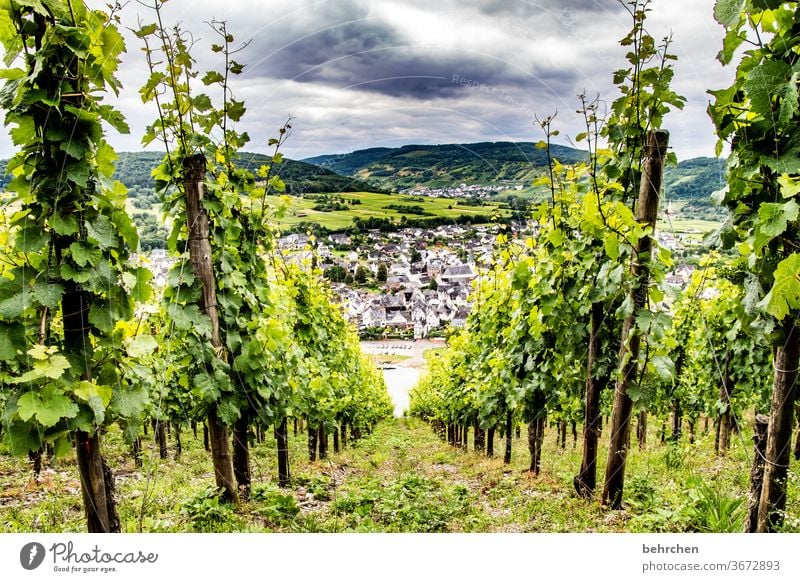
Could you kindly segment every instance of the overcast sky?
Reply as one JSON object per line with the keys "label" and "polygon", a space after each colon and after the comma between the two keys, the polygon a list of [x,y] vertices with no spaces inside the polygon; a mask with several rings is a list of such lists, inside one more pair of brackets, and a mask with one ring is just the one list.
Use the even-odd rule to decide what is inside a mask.
{"label": "overcast sky", "polygon": [[[224,18],[238,41],[251,40],[249,47],[236,58],[247,65],[234,87],[237,97],[245,99],[248,112],[238,127],[251,135],[250,151],[266,151],[266,141],[290,114],[294,116],[293,133],[284,153],[297,159],[325,153],[337,153],[377,146],[488,141],[536,141],[542,137],[531,119],[559,112],[554,125],[561,130],[560,144],[580,131],[576,95],[582,91],[610,102],[618,96],[611,82],[612,71],[624,66],[624,49],[617,44],[630,28],[630,18],[617,0],[226,0],[170,0],[165,8],[166,22],[181,21],[197,38],[194,54],[201,70],[220,66],[208,49],[214,35],[203,21]],[[674,33],[673,52],[678,55],[674,88],[688,99],[685,110],[668,115],[665,125],[672,132],[671,143],[680,159],[713,154],[713,128],[706,114],[707,90],[726,86],[733,74],[714,60],[724,31],[712,18],[714,0],[654,0],[647,28],[656,39]],[[119,151],[139,150],[145,124],[155,118],[155,110],[141,104],[137,91],[147,77],[138,40],[129,35],[128,50],[118,74],[125,88],[117,104],[131,124],[131,136],[108,136]],[[125,26],[136,27],[137,16],[150,23],[154,17],[133,1],[122,12]],[[5,132],[0,140],[0,156],[7,157],[12,150]]]}

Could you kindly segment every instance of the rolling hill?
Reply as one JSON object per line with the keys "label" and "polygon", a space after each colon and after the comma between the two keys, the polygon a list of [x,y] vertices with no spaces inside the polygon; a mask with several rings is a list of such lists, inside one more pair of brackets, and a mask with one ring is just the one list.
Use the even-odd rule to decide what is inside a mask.
{"label": "rolling hill", "polygon": [[[381,183],[387,189],[402,189],[420,185],[431,187],[457,186],[462,183],[489,185],[510,184],[528,186],[547,164],[546,152],[536,148],[533,142],[483,142],[470,144],[409,145],[398,148],[370,148],[349,153],[317,156],[303,160],[340,174]],[[691,206],[711,207],[710,194],[725,186],[725,159],[699,157],[680,162],[676,167],[667,167],[664,178],[664,187],[670,199],[686,201]],[[563,163],[572,163],[585,159],[586,152],[568,146],[554,145],[552,149],[553,156]]]}
{"label": "rolling hill", "polygon": [[[302,160],[341,174],[377,182],[388,188],[404,189],[419,185],[431,187],[457,186],[462,183],[475,184],[530,183],[546,164],[546,153],[529,142],[483,142],[469,144],[409,145],[398,148],[371,148],[346,154],[324,155]],[[552,154],[563,163],[572,163],[585,158],[585,152],[570,147],[555,145]]]}
{"label": "rolling hill", "polygon": [[[300,161],[285,159],[278,170],[287,187],[287,193],[296,194],[311,192],[353,192],[369,190],[375,190],[378,186],[350,177],[342,176],[331,170]],[[129,187],[153,188],[153,181],[150,175],[152,168],[159,164],[163,156],[161,152],[146,152],[120,152],[117,164],[117,172],[115,177]],[[255,153],[241,153],[239,165],[254,172],[270,161],[266,155]]]}
{"label": "rolling hill", "polygon": [[[285,158],[280,166],[279,173],[286,185],[289,194],[318,193],[332,193],[370,191],[381,191],[380,186],[356,178],[340,175],[329,169],[304,162]],[[150,171],[161,162],[164,153],[158,152],[142,151],[140,152],[121,152],[117,161],[115,178],[124,183],[128,188],[139,189],[152,189],[154,184]],[[266,155],[255,153],[242,153],[239,165],[254,172],[270,160]],[[7,160],[0,160],[0,191],[8,183],[9,177],[5,175]]]}

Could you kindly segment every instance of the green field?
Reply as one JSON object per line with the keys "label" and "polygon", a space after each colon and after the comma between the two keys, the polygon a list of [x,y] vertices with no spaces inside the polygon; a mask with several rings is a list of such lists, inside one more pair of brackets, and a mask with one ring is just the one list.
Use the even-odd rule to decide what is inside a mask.
{"label": "green field", "polygon": [[[508,209],[500,209],[498,204],[489,202],[481,206],[472,206],[460,203],[459,199],[421,197],[393,194],[383,194],[367,192],[335,194],[334,197],[344,199],[348,209],[328,212],[312,210],[320,201],[306,198],[290,197],[290,205],[285,217],[280,220],[280,224],[290,226],[303,222],[312,222],[333,230],[347,228],[357,216],[363,219],[374,218],[387,218],[398,219],[405,215],[409,219],[421,219],[439,217],[455,217],[465,215],[490,215],[499,211],[502,216],[509,216]],[[388,209],[389,205],[420,206],[428,215],[401,212],[396,209]],[[359,200],[360,204],[350,204],[350,200]]]}
{"label": "green field", "polygon": [[693,219],[672,218],[671,221],[659,220],[656,228],[662,232],[685,233],[693,233],[704,234],[718,229],[722,223],[717,221]]}

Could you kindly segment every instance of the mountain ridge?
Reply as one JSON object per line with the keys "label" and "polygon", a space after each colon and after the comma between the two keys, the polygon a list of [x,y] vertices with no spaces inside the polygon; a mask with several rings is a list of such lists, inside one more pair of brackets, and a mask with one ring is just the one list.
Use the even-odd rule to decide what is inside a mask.
{"label": "mountain ridge", "polygon": [[[318,155],[301,160],[347,176],[379,182],[387,189],[407,189],[419,185],[434,187],[455,186],[462,183],[530,185],[547,165],[547,153],[532,142],[478,142],[466,144],[410,144],[394,148],[383,147],[369,148],[348,153]],[[725,159],[697,156],[665,169],[664,187],[670,197],[710,206],[710,194],[725,186]],[[587,159],[586,151],[555,143],[551,148],[551,156],[562,163],[568,164]]]}

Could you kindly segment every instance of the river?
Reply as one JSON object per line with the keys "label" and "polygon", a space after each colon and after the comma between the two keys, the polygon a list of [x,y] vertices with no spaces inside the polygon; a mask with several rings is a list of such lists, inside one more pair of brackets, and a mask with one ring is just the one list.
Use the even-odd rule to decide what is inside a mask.
{"label": "river", "polygon": [[386,365],[383,372],[387,387],[395,407],[394,413],[396,417],[401,417],[409,407],[409,391],[417,382],[425,365],[424,355],[425,350],[444,346],[442,342],[423,340],[412,341],[392,340],[361,342],[361,348],[364,353],[374,355],[397,356],[403,358],[396,362]]}
{"label": "river", "polygon": [[395,417],[402,417],[404,413],[409,407],[409,391],[418,381],[421,372],[418,368],[398,367],[386,367],[383,372],[387,387],[395,407],[394,412]]}

